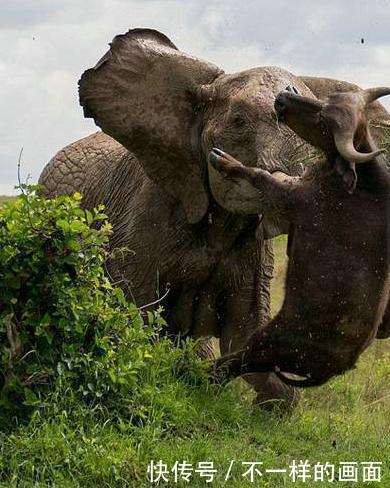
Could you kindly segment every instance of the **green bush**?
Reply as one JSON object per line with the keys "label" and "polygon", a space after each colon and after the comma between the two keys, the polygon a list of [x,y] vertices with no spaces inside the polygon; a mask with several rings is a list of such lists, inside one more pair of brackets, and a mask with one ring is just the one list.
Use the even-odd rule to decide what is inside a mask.
{"label": "green bush", "polygon": [[138,419],[146,416],[148,384],[152,381],[155,389],[161,384],[178,381],[201,382],[207,378],[205,364],[196,357],[192,342],[179,349],[166,339],[159,339],[159,332],[164,323],[159,311],[142,315],[134,304],[127,303],[122,290],[111,285],[104,273],[104,263],[108,256],[109,225],[101,207],[92,212],[80,208],[81,194],[49,200],[41,198],[34,193],[35,187],[25,187],[24,192],[16,201],[0,207],[0,410],[21,417],[38,407],[43,408],[55,397],[57,408],[63,408],[64,402],[76,400],[90,406],[103,405],[120,415]]}

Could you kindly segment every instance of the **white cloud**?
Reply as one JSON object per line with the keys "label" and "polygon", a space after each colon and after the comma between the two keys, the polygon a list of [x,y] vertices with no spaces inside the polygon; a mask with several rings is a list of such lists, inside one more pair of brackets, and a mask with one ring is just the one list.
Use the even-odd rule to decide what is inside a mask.
{"label": "white cloud", "polygon": [[1,143],[0,148],[0,193],[10,193],[16,181],[16,164],[20,148],[24,147],[23,174],[31,173],[35,181],[49,158],[64,145],[95,130],[92,120],[84,120],[77,98],[77,80],[84,69],[93,65],[106,50],[108,42],[117,34],[137,26],[155,28],[165,33],[183,50],[214,62],[227,71],[235,71],[261,65],[279,65],[298,73],[343,78],[367,86],[390,84],[390,40],[388,36],[390,21],[390,0],[353,0],[344,1],[330,0],[326,3],[309,0],[294,2],[287,0],[249,0],[244,3],[237,0],[85,0],[68,0],[64,2],[49,0],[2,0],[0,26],[0,105],[1,109],[0,122]]}

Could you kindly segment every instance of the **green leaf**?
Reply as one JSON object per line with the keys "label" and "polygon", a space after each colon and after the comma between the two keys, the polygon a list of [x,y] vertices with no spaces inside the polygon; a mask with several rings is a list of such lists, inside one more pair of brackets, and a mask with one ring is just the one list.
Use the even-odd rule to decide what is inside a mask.
{"label": "green leaf", "polygon": [[60,219],[56,221],[56,223],[57,227],[61,228],[64,232],[69,232],[70,228],[69,222],[63,219]]}
{"label": "green leaf", "polygon": [[77,221],[72,221],[70,225],[70,229],[75,232],[81,232],[87,230],[88,228],[83,222],[76,220]]}

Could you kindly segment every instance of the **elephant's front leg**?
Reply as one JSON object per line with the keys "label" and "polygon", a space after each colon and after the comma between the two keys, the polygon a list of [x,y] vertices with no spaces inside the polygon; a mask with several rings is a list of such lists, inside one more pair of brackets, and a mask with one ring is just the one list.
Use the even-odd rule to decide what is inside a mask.
{"label": "elephant's front leg", "polygon": [[[247,340],[258,327],[269,320],[270,312],[270,281],[272,277],[273,264],[272,243],[264,240],[261,256],[261,264],[253,270],[248,270],[241,285],[237,291],[232,293],[226,298],[225,309],[225,320],[221,331],[220,346],[222,356],[242,349],[245,345]],[[287,410],[293,408],[297,403],[300,397],[298,390],[285,384],[273,373],[252,373],[242,376],[248,383],[253,386],[257,394],[256,402],[267,408],[273,409],[276,405]]]}

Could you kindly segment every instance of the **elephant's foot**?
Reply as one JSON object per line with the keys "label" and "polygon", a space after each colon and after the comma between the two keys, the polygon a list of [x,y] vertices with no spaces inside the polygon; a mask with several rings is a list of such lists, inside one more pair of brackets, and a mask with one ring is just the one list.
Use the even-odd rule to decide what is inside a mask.
{"label": "elephant's foot", "polygon": [[281,413],[289,413],[293,411],[298,404],[301,397],[301,394],[298,389],[285,384],[273,373],[250,373],[242,377],[256,390],[256,396],[255,403],[263,409],[270,411],[277,411]]}

